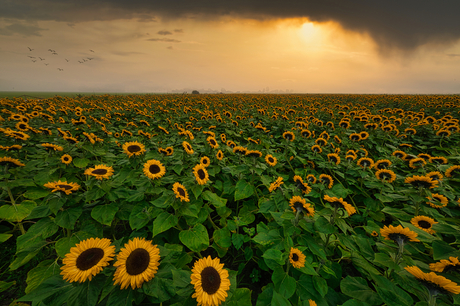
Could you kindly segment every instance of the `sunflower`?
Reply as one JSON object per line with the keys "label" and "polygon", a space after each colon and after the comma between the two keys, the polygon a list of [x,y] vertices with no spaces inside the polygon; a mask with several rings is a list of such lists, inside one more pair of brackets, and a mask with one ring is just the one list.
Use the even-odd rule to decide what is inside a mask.
{"label": "sunflower", "polygon": [[311,207],[311,204],[306,202],[306,200],[299,196],[294,196],[289,200],[289,205],[293,211],[295,213],[300,211],[301,213],[302,211],[308,216],[314,216],[315,212],[313,207]]}
{"label": "sunflower", "polygon": [[437,181],[441,181],[443,177],[443,175],[438,171],[433,171],[428,173],[424,176],[431,178],[433,180]]}
{"label": "sunflower", "polygon": [[301,268],[305,266],[305,261],[306,257],[299,249],[291,247],[289,257],[289,261],[292,265],[293,267],[297,268]]}
{"label": "sunflower", "polygon": [[425,273],[419,268],[415,266],[407,266],[403,268],[415,277],[425,286],[426,286],[430,293],[430,295],[436,295],[443,292],[449,292],[455,294],[460,294],[460,287],[454,282],[448,279],[433,272]]}
{"label": "sunflower", "polygon": [[285,139],[292,142],[293,141],[295,140],[295,134],[293,132],[287,131],[283,133],[282,136]]}
{"label": "sunflower", "polygon": [[419,158],[414,158],[409,161],[409,164],[410,168],[414,169],[425,166],[426,164],[426,162],[424,158],[418,157]]}
{"label": "sunflower", "polygon": [[146,152],[145,147],[143,144],[136,141],[132,142],[128,142],[123,144],[122,148],[124,153],[128,155],[128,157],[132,157],[134,155],[138,156]]}
{"label": "sunflower", "polygon": [[52,192],[59,191],[63,191],[68,195],[72,193],[72,191],[75,191],[79,189],[80,185],[71,182],[69,183],[66,181],[61,182],[60,180],[56,182],[49,182],[43,185],[46,187],[52,189],[53,189]]}
{"label": "sunflower", "polygon": [[151,179],[156,179],[160,178],[164,176],[166,172],[166,170],[164,166],[160,161],[153,159],[147,161],[144,165],[143,172],[145,175]]}
{"label": "sunflower", "polygon": [[351,135],[350,133],[349,139],[353,141],[360,141],[361,139],[361,135],[357,133],[352,133]]}
{"label": "sunflower", "polygon": [[219,145],[214,137],[211,136],[206,139],[209,144],[213,149],[214,147],[214,149],[219,147]]}
{"label": "sunflower", "polygon": [[217,306],[224,302],[228,296],[227,292],[230,288],[230,283],[228,271],[223,269],[224,265],[218,257],[213,259],[209,255],[207,258],[203,258],[196,261],[192,269],[191,284],[194,285],[195,292],[193,293],[192,298],[196,298],[198,305],[211,306]]}
{"label": "sunflower", "polygon": [[188,202],[190,201],[187,190],[186,189],[183,185],[177,182],[173,184],[173,188],[172,189],[176,196],[176,198],[180,199],[181,203],[183,201]]}
{"label": "sunflower", "polygon": [[376,231],[372,231],[371,235],[374,237],[378,237],[379,235]]}
{"label": "sunflower", "polygon": [[97,165],[93,168],[89,168],[85,170],[84,174],[87,175],[94,176],[96,179],[101,180],[104,178],[108,179],[109,177],[113,175],[114,171],[112,167],[109,167],[103,164],[99,165]]}
{"label": "sunflower", "polygon": [[5,132],[5,133],[7,136],[22,140],[26,140],[31,137],[30,136],[24,132],[18,131],[8,130],[10,131]]}
{"label": "sunflower", "polygon": [[375,162],[374,167],[375,168],[380,170],[389,168],[392,164],[392,162],[386,159],[382,159],[384,160],[377,160],[379,161]]}
{"label": "sunflower", "polygon": [[54,151],[63,151],[63,147],[61,146],[49,143],[45,143],[40,145],[43,147],[49,149],[54,149]]}
{"label": "sunflower", "polygon": [[142,284],[151,280],[155,275],[158,269],[160,257],[160,252],[157,246],[153,245],[151,241],[136,237],[125,244],[118,254],[116,263],[113,265],[117,268],[114,275],[114,285],[120,284],[122,289],[128,288],[130,284],[132,289],[141,288]]}
{"label": "sunflower", "polygon": [[0,163],[1,165],[5,164],[8,165],[12,165],[20,167],[24,167],[25,165],[17,159],[9,157],[0,157]]}
{"label": "sunflower", "polygon": [[435,156],[437,157],[430,157],[429,162],[432,163],[443,164],[447,164],[448,162],[448,161],[445,157],[439,156]]}
{"label": "sunflower", "polygon": [[357,165],[365,169],[366,168],[372,168],[374,166],[374,162],[371,158],[363,157],[358,160]]}
{"label": "sunflower", "polygon": [[271,183],[269,187],[269,192],[271,192],[275,190],[283,184],[284,184],[283,179],[282,177],[278,177],[275,182]]}
{"label": "sunflower", "polygon": [[191,146],[188,142],[184,141],[183,141],[182,145],[185,151],[189,154],[193,154],[194,152],[193,148]]}
{"label": "sunflower", "polygon": [[262,153],[260,151],[256,150],[247,150],[245,154],[247,156],[257,157],[261,157],[262,155]]}
{"label": "sunflower", "polygon": [[319,177],[320,182],[327,186],[328,189],[331,189],[333,185],[333,180],[331,176],[326,174],[321,174]]}
{"label": "sunflower", "polygon": [[325,200],[331,203],[331,205],[337,208],[339,207],[343,207],[347,212],[349,216],[354,215],[352,214],[356,213],[356,209],[351,205],[345,201],[344,202],[343,198],[331,197],[327,195],[324,195],[324,200]]}
{"label": "sunflower", "polygon": [[195,176],[195,178],[198,183],[198,184],[203,185],[207,183],[209,179],[209,175],[206,169],[206,167],[201,164],[198,164],[193,168],[193,172]]}
{"label": "sunflower", "polygon": [[235,142],[234,142],[230,140],[229,140],[226,142],[227,146],[228,146],[233,149],[235,146],[236,148],[236,146]]}
{"label": "sunflower", "polygon": [[309,174],[308,176],[307,174],[306,180],[312,184],[315,184],[317,180],[315,176],[313,174]]}
{"label": "sunflower", "polygon": [[417,233],[412,231],[408,228],[404,228],[400,225],[399,225],[395,227],[393,225],[389,225],[389,228],[385,225],[381,230],[380,228],[380,233],[385,239],[386,240],[392,240],[398,244],[399,245],[406,243],[408,241],[416,242],[420,242],[416,237],[418,236]]}
{"label": "sunflower", "polygon": [[203,156],[200,160],[200,164],[204,166],[204,167],[208,167],[210,164],[210,160],[207,156]]}
{"label": "sunflower", "polygon": [[406,177],[405,182],[406,183],[410,184],[415,187],[420,187],[427,188],[431,189],[437,187],[438,181],[436,181],[429,177],[415,175],[411,177]]}
{"label": "sunflower", "polygon": [[61,162],[65,164],[70,164],[72,161],[72,157],[68,154],[63,154],[65,155],[61,156]]}
{"label": "sunflower", "polygon": [[378,179],[386,182],[391,183],[396,180],[396,174],[391,170],[385,169],[381,169],[376,172],[375,175],[377,178]]}
{"label": "sunflower", "polygon": [[28,130],[32,128],[26,123],[22,122],[17,122],[15,126],[16,128],[17,129],[23,132],[27,131]]}
{"label": "sunflower", "polygon": [[334,153],[329,153],[331,154],[327,154],[327,155],[329,162],[336,163],[334,164],[339,165],[341,160],[338,154]]}
{"label": "sunflower", "polygon": [[216,157],[219,161],[223,159],[224,156],[222,151],[220,150],[216,153]]}
{"label": "sunflower", "polygon": [[404,160],[406,158],[407,154],[407,153],[404,152],[399,150],[397,150],[393,152],[392,155],[393,156],[395,156],[396,157]]}
{"label": "sunflower", "polygon": [[[428,204],[432,207],[435,208],[442,208],[448,205],[448,198],[440,194],[434,193],[433,194],[432,192],[431,197],[427,197],[427,198],[430,202],[425,202]],[[438,205],[436,204],[431,202],[434,200],[440,203],[442,205]]]}
{"label": "sunflower", "polygon": [[413,217],[410,221],[413,225],[420,229],[421,229],[430,234],[434,234],[435,232],[432,228],[433,223],[434,224],[435,224],[439,223],[432,219],[432,218],[424,216],[415,216],[417,217]]}
{"label": "sunflower", "polygon": [[431,271],[438,272],[445,272],[458,271],[460,267],[460,263],[458,259],[458,257],[449,257],[449,260],[443,259],[436,263],[431,263],[429,264],[430,268]]}
{"label": "sunflower", "polygon": [[447,137],[448,137],[452,134],[451,133],[449,130],[445,129],[440,129],[440,130],[436,132],[436,136]]}
{"label": "sunflower", "polygon": [[243,155],[245,155],[247,151],[248,150],[244,147],[240,146],[236,146],[234,147],[233,148],[233,152],[235,153],[239,153]]}
{"label": "sunflower", "polygon": [[318,145],[313,145],[311,148],[312,151],[316,153],[322,153],[322,148]]}
{"label": "sunflower", "polygon": [[275,166],[277,164],[277,160],[276,157],[272,156],[271,154],[267,154],[265,157],[265,160],[267,164],[271,166]]}
{"label": "sunflower", "polygon": [[364,140],[368,139],[369,135],[369,133],[365,131],[360,132],[359,134],[361,138],[360,140]]}
{"label": "sunflower", "polygon": [[300,133],[303,137],[309,138],[311,136],[311,132],[307,129],[302,129]]}
{"label": "sunflower", "polygon": [[77,281],[81,283],[87,280],[91,281],[92,277],[101,272],[104,267],[109,265],[109,261],[112,261],[115,254],[115,246],[111,245],[111,240],[104,238],[90,238],[80,242],[70,249],[70,253],[67,253],[62,261],[64,265],[61,269],[62,270],[60,274],[63,275],[63,279],[69,282],[73,282]]}
{"label": "sunflower", "polygon": [[450,178],[451,177],[455,176],[460,175],[460,166],[458,165],[454,165],[447,169],[445,173],[445,176]]}
{"label": "sunflower", "polygon": [[320,146],[324,147],[323,146],[327,145],[328,141],[327,143],[327,140],[321,137],[319,139],[318,137],[315,141],[316,145]]}
{"label": "sunflower", "polygon": [[417,155],[417,157],[422,158],[426,161],[428,161],[432,158],[431,157],[429,154],[423,153],[421,153]]}

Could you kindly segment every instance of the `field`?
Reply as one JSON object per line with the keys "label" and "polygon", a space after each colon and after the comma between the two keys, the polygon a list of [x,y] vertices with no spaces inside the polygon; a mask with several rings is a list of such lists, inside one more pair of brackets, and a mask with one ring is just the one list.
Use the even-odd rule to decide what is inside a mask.
{"label": "field", "polygon": [[460,305],[459,245],[460,207],[460,96],[452,95],[142,95],[106,95],[27,97],[11,96],[1,99],[0,138],[0,300],[3,305],[198,305],[289,305],[352,306],[385,305],[407,306]]}

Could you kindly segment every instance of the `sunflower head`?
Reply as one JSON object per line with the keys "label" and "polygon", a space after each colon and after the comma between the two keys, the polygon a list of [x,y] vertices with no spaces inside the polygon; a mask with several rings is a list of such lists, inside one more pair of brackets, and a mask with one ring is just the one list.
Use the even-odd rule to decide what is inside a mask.
{"label": "sunflower head", "polygon": [[289,262],[296,268],[301,268],[305,266],[305,261],[306,257],[299,249],[291,247],[290,253],[289,256]]}
{"label": "sunflower head", "polygon": [[272,156],[271,154],[267,154],[265,157],[265,161],[266,161],[268,165],[273,166],[275,166],[277,164],[277,160],[276,157]]}
{"label": "sunflower head", "polygon": [[389,225],[389,227],[385,226],[381,229],[380,228],[380,233],[385,239],[386,240],[392,240],[398,244],[399,245],[403,244],[409,241],[416,242],[421,242],[415,237],[419,236],[416,233],[412,231],[408,228],[404,228],[400,225],[399,225],[395,227],[393,225]]}
{"label": "sunflower head", "polygon": [[200,160],[200,165],[201,163],[204,167],[208,167],[210,164],[210,160],[207,156],[203,156]]}
{"label": "sunflower head", "polygon": [[220,150],[216,153],[216,157],[219,161],[223,159],[224,156],[222,151]]}
{"label": "sunflower head", "polygon": [[143,172],[148,178],[153,179],[158,179],[162,177],[166,174],[166,169],[163,164],[159,161],[154,159],[150,159],[152,160],[149,160],[145,163],[143,168]]}
{"label": "sunflower head", "polygon": [[329,162],[331,162],[337,165],[339,165],[341,160],[340,159],[339,155],[335,153],[329,153],[331,154],[327,154],[327,155]]}
{"label": "sunflower head", "polygon": [[326,174],[321,174],[319,177],[320,182],[324,184],[328,189],[331,189],[333,185],[333,180],[331,176]]}
{"label": "sunflower head", "polygon": [[202,185],[206,184],[209,180],[209,175],[206,169],[207,168],[200,164],[197,164],[193,169],[193,173],[198,184]]}
{"label": "sunflower head", "polygon": [[68,154],[63,154],[65,155],[61,156],[61,162],[65,164],[70,164],[72,161],[72,157]]}
{"label": "sunflower head", "polygon": [[448,279],[433,272],[428,273],[424,273],[422,270],[415,266],[406,266],[405,269],[407,271],[415,277],[427,288],[430,293],[430,295],[435,296],[440,293],[447,293],[460,294],[460,287],[454,282]]}
{"label": "sunflower head", "polygon": [[132,142],[128,142],[124,144],[123,143],[122,149],[123,147],[123,152],[129,156],[127,157],[138,156],[146,152],[145,147],[144,145],[136,141]]}
{"label": "sunflower head", "polygon": [[224,264],[220,263],[220,259],[216,258],[212,259],[210,255],[206,258],[202,258],[195,262],[192,269],[191,282],[195,289],[195,291],[191,298],[196,298],[198,305],[215,306],[219,305],[226,300],[228,294],[227,292],[230,288],[230,283],[228,271],[223,268]]}
{"label": "sunflower head", "polygon": [[116,263],[113,265],[117,268],[114,275],[114,285],[120,284],[122,289],[128,288],[130,285],[133,290],[141,287],[143,283],[151,280],[155,275],[158,269],[160,257],[160,252],[157,246],[153,245],[151,241],[136,237],[125,244],[118,254]]}
{"label": "sunflower head", "polygon": [[112,261],[115,254],[115,246],[111,245],[111,240],[104,238],[103,239],[97,238],[90,238],[82,241],[70,249],[70,253],[66,254],[62,262],[65,265],[60,269],[62,270],[60,274],[63,275],[63,279],[69,282],[73,282],[77,281],[81,283],[92,279],[92,277],[102,271],[103,267],[108,266],[110,261]]}
{"label": "sunflower head", "polygon": [[396,174],[391,170],[385,169],[381,169],[376,172],[375,175],[377,178],[377,179],[391,183],[396,180]]}
{"label": "sunflower head", "polygon": [[374,166],[374,162],[371,158],[363,157],[359,159],[357,163],[360,167],[365,168],[372,168]]}
{"label": "sunflower head", "polygon": [[101,180],[104,178],[108,179],[109,177],[113,175],[114,171],[113,168],[102,164],[101,165],[97,165],[93,168],[89,168],[85,170],[84,174],[87,175],[94,176],[96,179]]}
{"label": "sunflower head", "polygon": [[412,218],[410,222],[416,227],[430,234],[434,234],[435,232],[432,228],[433,223],[434,224],[436,224],[439,222],[434,222],[436,221],[431,218],[426,216],[417,216],[413,218]]}
{"label": "sunflower head", "polygon": [[173,188],[172,189],[176,196],[176,198],[180,199],[181,203],[183,201],[188,202],[190,201],[187,190],[186,189],[183,185],[177,182],[173,184]]}
{"label": "sunflower head", "polygon": [[421,176],[415,175],[411,177],[407,177],[405,180],[405,183],[410,184],[415,187],[420,187],[427,188],[431,189],[437,187],[438,182],[428,177],[424,176]]}

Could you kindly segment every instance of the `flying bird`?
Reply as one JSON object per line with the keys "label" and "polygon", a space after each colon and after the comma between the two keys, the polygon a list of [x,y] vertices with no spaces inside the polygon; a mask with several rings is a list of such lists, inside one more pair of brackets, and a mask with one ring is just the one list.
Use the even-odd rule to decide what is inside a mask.
{"label": "flying bird", "polygon": [[89,51],[92,52],[96,52],[90,49]]}
{"label": "flying bird", "polygon": [[33,51],[35,49],[32,49],[29,47],[28,46],[29,51]]}
{"label": "flying bird", "polygon": [[70,61],[68,59],[64,59],[68,62]]}
{"label": "flying bird", "polygon": [[50,65],[48,63],[44,63],[46,67],[48,65]]}
{"label": "flying bird", "polygon": [[59,54],[55,52],[51,53],[54,55],[58,55]]}
{"label": "flying bird", "polygon": [[39,59],[42,61],[46,59],[43,58],[39,57]]}
{"label": "flying bird", "polygon": [[61,68],[56,68],[60,71],[63,71],[63,69]]}
{"label": "flying bird", "polygon": [[33,58],[33,59],[37,57],[29,56],[27,57],[32,58]]}
{"label": "flying bird", "polygon": [[38,60],[32,60],[32,62],[36,62]]}
{"label": "flying bird", "polygon": [[89,58],[89,57],[86,59],[91,60],[95,58]]}

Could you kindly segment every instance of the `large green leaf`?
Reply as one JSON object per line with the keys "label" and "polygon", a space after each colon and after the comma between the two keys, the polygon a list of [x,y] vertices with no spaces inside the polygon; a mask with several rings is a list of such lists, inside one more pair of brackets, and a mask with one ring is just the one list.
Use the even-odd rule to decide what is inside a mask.
{"label": "large green leaf", "polygon": [[153,237],[154,237],[160,233],[161,233],[177,225],[178,221],[178,218],[174,215],[167,212],[163,212],[157,216],[153,222],[153,229],[152,227]]}
{"label": "large green leaf", "polygon": [[91,212],[91,217],[102,224],[110,226],[115,216],[115,215],[119,209],[117,205],[114,203],[110,204],[107,204],[94,207]]}
{"label": "large green leaf", "polygon": [[37,205],[34,201],[26,200],[21,203],[22,204],[8,205],[4,205],[0,207],[0,219],[1,219],[12,222],[19,222],[26,218]]}
{"label": "large green leaf", "polygon": [[228,200],[220,197],[216,194],[208,190],[207,190],[202,193],[202,198],[207,201],[208,201],[216,207],[216,208],[223,207],[226,205],[227,201]]}
{"label": "large green leaf", "polygon": [[341,281],[340,286],[342,293],[349,296],[353,298],[367,303],[371,305],[381,305],[382,301],[377,293],[368,286],[367,282],[364,278],[348,276]]}
{"label": "large green leaf", "polygon": [[206,227],[201,224],[196,224],[194,227],[187,230],[181,231],[179,234],[179,238],[181,242],[191,250],[195,252],[199,252],[208,248],[209,244],[209,238],[208,233]]}
{"label": "large green leaf", "polygon": [[55,223],[61,227],[73,230],[76,222],[82,213],[82,207],[73,207],[68,209],[61,211],[58,212],[56,217],[55,219]]}
{"label": "large green leaf", "polygon": [[236,201],[250,197],[254,192],[254,187],[246,181],[243,179],[242,179],[237,182],[234,196],[235,200]]}

